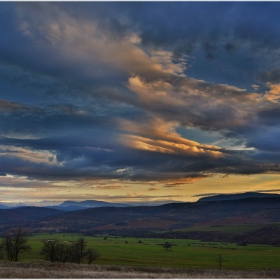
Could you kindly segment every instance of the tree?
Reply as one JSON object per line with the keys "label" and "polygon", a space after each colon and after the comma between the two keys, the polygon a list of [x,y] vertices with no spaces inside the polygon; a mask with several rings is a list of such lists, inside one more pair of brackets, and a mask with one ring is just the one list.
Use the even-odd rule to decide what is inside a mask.
{"label": "tree", "polygon": [[41,251],[41,253],[45,258],[45,260],[53,262],[64,262],[62,263],[69,262],[73,262],[74,250],[74,246],[69,244],[65,242],[61,242],[55,239],[51,240],[45,240],[43,241],[44,245]]}
{"label": "tree", "polygon": [[53,239],[51,240],[45,240],[43,241],[44,245],[42,249],[41,253],[45,258],[45,260],[53,262],[55,262],[57,258],[58,246],[57,247],[58,241],[59,240]]}
{"label": "tree", "polygon": [[85,251],[87,243],[84,238],[79,238],[72,246],[72,260],[70,261],[77,263],[81,263],[82,258],[86,255],[86,251]]}
{"label": "tree", "polygon": [[172,247],[172,244],[167,241],[161,245],[168,250],[169,249]]}
{"label": "tree", "polygon": [[86,257],[89,264],[94,260],[99,257],[99,252],[93,249],[86,250],[87,243],[84,238],[80,238],[76,241],[71,243],[66,241],[62,242],[55,240],[43,240],[44,245],[42,249],[41,253],[45,258],[47,260],[53,262],[63,262],[80,263]]}
{"label": "tree", "polygon": [[88,263],[89,264],[91,264],[91,262],[97,259],[98,257],[99,259],[100,254],[97,250],[93,249],[88,249],[85,256],[86,256]]}
{"label": "tree", "polygon": [[222,265],[223,259],[221,255],[219,254],[216,260],[216,261],[218,265],[220,270],[222,269]]}
{"label": "tree", "polygon": [[28,251],[32,248],[30,246],[26,244],[28,241],[28,232],[21,227],[20,227],[16,229],[12,229],[7,233],[5,234],[2,240],[1,247],[5,252],[8,260],[18,262],[20,253],[27,251]]}
{"label": "tree", "polygon": [[72,256],[73,250],[72,245],[70,245],[67,243],[58,243],[57,246],[56,261],[59,262],[65,263],[66,262],[72,262]]}

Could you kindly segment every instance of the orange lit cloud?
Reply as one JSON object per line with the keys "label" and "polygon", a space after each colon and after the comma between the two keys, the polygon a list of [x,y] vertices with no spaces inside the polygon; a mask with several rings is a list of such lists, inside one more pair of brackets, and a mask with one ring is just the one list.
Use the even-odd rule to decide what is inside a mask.
{"label": "orange lit cloud", "polygon": [[177,187],[181,185],[182,186],[186,185],[187,184],[191,184],[197,181],[198,180],[204,179],[212,177],[212,174],[203,174],[203,175],[195,177],[183,178],[178,179],[170,180],[165,181],[165,183],[164,187],[171,188]]}
{"label": "orange lit cloud", "polygon": [[221,149],[217,146],[202,144],[182,137],[174,131],[177,123],[168,123],[164,122],[159,119],[153,119],[147,124],[149,125],[144,125],[137,123],[129,121],[121,121],[120,125],[122,129],[127,131],[128,133],[122,136],[124,142],[127,146],[132,147],[136,149],[145,150],[163,153],[177,154],[193,156],[199,155],[203,155],[215,158],[223,155]]}
{"label": "orange lit cloud", "polygon": [[152,187],[154,188],[149,188],[148,191],[158,191],[160,189],[158,188]]}
{"label": "orange lit cloud", "polygon": [[49,151],[48,150],[42,151],[31,150],[29,149],[18,147],[13,147],[4,145],[0,145],[0,155],[3,156],[9,156],[12,154],[14,159],[23,160],[27,162],[33,162],[38,164],[43,163],[52,166],[59,164],[53,154]]}
{"label": "orange lit cloud", "polygon": [[266,100],[273,102],[274,102],[274,103],[279,101],[280,97],[280,84],[270,84],[269,82],[268,86],[270,87],[270,90],[266,92],[264,96]]}

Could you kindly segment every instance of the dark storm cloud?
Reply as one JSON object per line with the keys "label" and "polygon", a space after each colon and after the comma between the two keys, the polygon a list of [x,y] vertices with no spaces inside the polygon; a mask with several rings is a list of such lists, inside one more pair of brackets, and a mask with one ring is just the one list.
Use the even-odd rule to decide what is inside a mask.
{"label": "dark storm cloud", "polygon": [[[279,44],[278,36],[274,36],[279,32],[280,25],[278,21],[278,16],[279,6],[275,3],[195,3],[191,2],[179,3],[156,3],[151,3],[49,3],[37,3],[19,4],[20,15],[23,19],[31,13],[40,15],[43,19],[49,15],[63,12],[74,18],[81,20],[94,20],[103,31],[116,40],[120,40],[133,32],[139,35],[143,45],[151,45],[166,48],[176,52],[181,51],[188,53],[198,46],[200,46],[205,50],[206,56],[210,57],[215,56],[215,52],[221,48],[223,48],[231,53],[233,49],[250,46],[253,50],[266,49],[277,49]],[[42,40],[47,40],[45,35]],[[38,22],[33,21],[34,24]]]}
{"label": "dark storm cloud", "polygon": [[93,13],[111,32],[119,36],[123,36],[128,33],[132,29],[138,31],[141,37],[143,44],[149,44],[162,47],[170,47],[187,52],[193,50],[196,44],[202,44],[207,54],[215,52],[216,47],[223,47],[230,52],[240,45],[249,42],[252,44],[254,50],[261,48],[278,48],[279,40],[275,35],[279,30],[280,25],[278,20],[279,4],[271,2],[248,3],[236,2],[209,3],[183,2],[174,4],[170,2],[160,3],[153,2],[151,3],[116,3],[96,4],[94,7],[88,4],[80,5],[75,4],[71,5],[67,5],[66,9],[70,12],[76,11],[76,15],[91,17]]}

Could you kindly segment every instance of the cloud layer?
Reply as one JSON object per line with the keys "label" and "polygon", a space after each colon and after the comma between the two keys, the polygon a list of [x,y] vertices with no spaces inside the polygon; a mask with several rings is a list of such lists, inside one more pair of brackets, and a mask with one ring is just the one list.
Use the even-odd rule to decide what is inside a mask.
{"label": "cloud layer", "polygon": [[[80,184],[85,181],[112,180],[142,184],[160,183],[169,188],[186,185],[200,179],[210,178],[214,174],[274,174],[280,171],[279,117],[280,107],[279,41],[280,23],[278,16],[280,5],[276,3],[197,3],[193,2],[163,3],[142,2],[136,3],[78,3],[1,3],[0,15],[1,21],[0,33],[5,40],[0,41],[0,79],[1,83],[0,108],[0,156],[1,184],[6,185],[6,176],[23,176],[31,181],[38,180],[42,182],[74,181]],[[109,182],[107,187],[95,189],[116,191],[120,188]],[[158,187],[148,185],[147,191],[158,191]],[[206,141],[212,135],[212,141]]]}

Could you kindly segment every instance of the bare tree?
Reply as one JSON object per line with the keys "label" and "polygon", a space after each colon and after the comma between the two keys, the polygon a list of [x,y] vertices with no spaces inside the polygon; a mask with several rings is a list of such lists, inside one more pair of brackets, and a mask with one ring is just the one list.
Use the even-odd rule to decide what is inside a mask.
{"label": "bare tree", "polygon": [[97,250],[93,249],[88,249],[86,253],[86,257],[89,265],[90,263],[91,265],[91,262],[97,259],[98,257],[99,259],[100,254]]}
{"label": "bare tree", "polygon": [[57,262],[61,262],[63,263],[68,262],[72,262],[72,256],[73,250],[72,245],[70,245],[67,243],[58,243],[56,247],[57,247],[56,260]]}
{"label": "bare tree", "polygon": [[222,267],[223,259],[221,255],[219,254],[216,260],[216,261],[218,265],[220,270],[222,269]]}
{"label": "bare tree", "polygon": [[73,245],[68,243],[69,242],[61,242],[55,239],[51,240],[45,240],[43,241],[44,245],[41,251],[41,253],[45,258],[45,260],[53,262],[64,262],[62,263],[69,262],[74,262],[75,250]]}
{"label": "bare tree", "polygon": [[6,253],[6,256],[9,261],[13,261],[18,262],[20,253],[27,251],[28,251],[32,248],[30,246],[26,244],[28,241],[28,237],[27,239],[28,234],[26,230],[25,230],[21,227],[20,227],[16,229],[12,229],[7,233],[5,234],[2,240],[1,247]]}
{"label": "bare tree", "polygon": [[89,264],[93,261],[99,257],[99,253],[97,250],[91,249],[86,250],[87,243],[84,238],[80,238],[71,244],[65,241],[61,242],[57,240],[43,240],[44,245],[41,252],[42,255],[45,256],[45,259],[52,262],[64,262],[62,263],[68,262],[81,263],[84,258],[86,257]]}
{"label": "bare tree", "polygon": [[72,246],[72,262],[79,263],[81,263],[82,258],[86,255],[86,247],[87,243],[84,238],[79,238]]}

